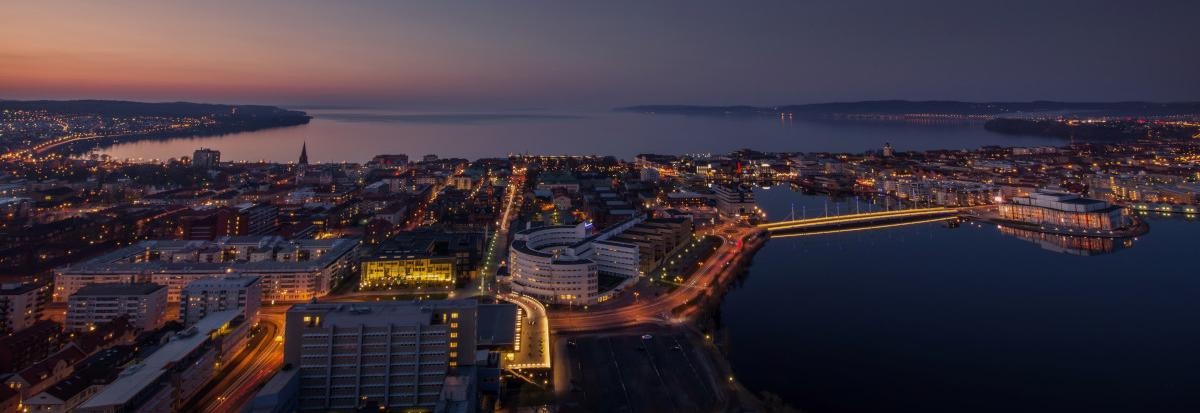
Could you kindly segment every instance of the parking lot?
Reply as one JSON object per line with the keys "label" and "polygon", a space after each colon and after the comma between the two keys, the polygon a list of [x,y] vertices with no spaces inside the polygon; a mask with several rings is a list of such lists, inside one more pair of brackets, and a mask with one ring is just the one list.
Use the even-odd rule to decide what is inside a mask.
{"label": "parking lot", "polygon": [[714,390],[717,380],[694,346],[682,332],[650,332],[651,337],[643,338],[644,331],[568,338],[564,347],[569,365],[569,391],[565,401],[560,404],[564,411],[613,412],[699,412],[715,410],[720,403]]}

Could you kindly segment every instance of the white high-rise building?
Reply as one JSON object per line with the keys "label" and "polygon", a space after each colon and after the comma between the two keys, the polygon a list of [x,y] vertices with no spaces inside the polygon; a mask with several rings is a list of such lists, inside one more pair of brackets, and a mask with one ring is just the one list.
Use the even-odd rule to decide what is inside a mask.
{"label": "white high-rise building", "polygon": [[597,303],[607,298],[599,292],[598,279],[601,273],[632,279],[639,276],[639,246],[628,243],[609,240],[644,221],[644,215],[630,219],[596,234],[589,235],[590,223],[568,226],[563,225],[532,228],[516,233],[510,246],[509,265],[510,277],[506,280],[514,292],[531,296],[545,303],[586,305]]}

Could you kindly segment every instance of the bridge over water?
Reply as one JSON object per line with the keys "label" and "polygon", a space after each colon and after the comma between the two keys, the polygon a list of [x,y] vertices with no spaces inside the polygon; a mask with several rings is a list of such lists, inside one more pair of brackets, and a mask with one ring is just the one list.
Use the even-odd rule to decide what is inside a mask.
{"label": "bridge over water", "polygon": [[764,229],[773,237],[803,236],[833,233],[886,228],[932,222],[943,221],[957,218],[960,213],[960,209],[942,207],[885,211],[790,220],[759,224],[758,228]]}

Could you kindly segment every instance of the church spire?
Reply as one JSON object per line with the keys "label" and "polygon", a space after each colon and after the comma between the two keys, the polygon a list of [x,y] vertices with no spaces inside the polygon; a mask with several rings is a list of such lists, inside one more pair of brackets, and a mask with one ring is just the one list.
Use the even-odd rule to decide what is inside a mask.
{"label": "church spire", "polygon": [[308,163],[308,158],[306,148],[306,143],[305,141],[302,145],[302,149],[299,158],[298,164],[301,165],[307,165]]}

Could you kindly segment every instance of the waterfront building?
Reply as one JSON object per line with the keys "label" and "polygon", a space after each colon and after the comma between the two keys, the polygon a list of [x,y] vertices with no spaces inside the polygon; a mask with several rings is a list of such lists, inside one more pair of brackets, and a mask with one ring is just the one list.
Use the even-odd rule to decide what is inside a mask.
{"label": "waterfront building", "polygon": [[1128,227],[1131,223],[1121,207],[1100,200],[1083,198],[1073,194],[1045,191],[1038,191],[1026,197],[1015,197],[999,206],[999,218],[1008,221],[1067,229],[1098,230],[1114,230]]}
{"label": "waterfront building", "polygon": [[190,283],[182,289],[179,304],[179,320],[183,322],[185,326],[191,326],[211,313],[235,309],[241,311],[251,325],[257,324],[259,317],[259,309],[262,298],[260,277],[250,276],[231,276],[220,278],[206,278],[197,280]]}
{"label": "waterfront building", "polygon": [[[298,304],[289,309],[286,316],[284,363],[293,367],[277,374],[251,405],[254,411],[277,411],[276,405],[295,405],[299,411],[353,410],[370,404],[396,411],[446,411],[447,404],[458,404],[474,412],[474,390],[456,397],[447,397],[444,390],[466,382],[475,387],[478,365],[486,365],[492,357],[480,351],[481,342],[486,346],[491,340],[480,340],[480,330],[495,332],[497,327],[508,332],[509,337],[516,337],[514,317],[497,317],[485,314],[496,311],[516,312],[515,305],[482,305],[473,300]],[[506,320],[507,326],[479,326],[481,320]]]}
{"label": "waterfront building", "polygon": [[167,290],[165,286],[151,283],[130,283],[128,284],[93,284],[82,287],[70,295],[66,319],[66,329],[73,332],[90,331],[100,324],[106,323],[126,315],[133,326],[144,331],[149,331],[161,327],[166,320]]}
{"label": "waterfront building", "polygon": [[599,290],[599,279],[601,275],[623,278],[622,286],[627,282],[633,282],[643,273],[639,270],[640,250],[639,245],[613,240],[619,235],[645,221],[645,216],[636,216],[596,234],[590,236],[591,223],[582,223],[574,226],[560,225],[531,228],[516,233],[509,249],[509,276],[506,280],[515,292],[533,297],[545,303],[586,305],[606,301],[620,288],[602,294]]}
{"label": "waterfront building", "polygon": [[352,267],[359,241],[348,238],[286,240],[277,236],[230,236],[211,241],[157,240],[143,241],[91,259],[55,270],[54,301],[61,302],[86,284],[150,282],[168,286],[168,302],[178,302],[182,288],[196,279],[241,275],[262,277],[263,300],[296,301],[307,300],[328,294],[332,284],[340,280]]}
{"label": "waterfront building", "polygon": [[194,151],[192,159],[192,165],[197,168],[209,169],[220,165],[220,151],[204,148],[202,148]]}
{"label": "waterfront building", "polygon": [[75,409],[78,413],[107,413],[126,412],[131,413],[172,412],[179,411],[217,375],[227,360],[240,349],[248,335],[249,324],[245,323],[240,311],[228,310],[210,314],[195,325],[174,334],[160,346],[137,363],[124,369],[117,378]]}
{"label": "waterfront building", "polygon": [[383,154],[374,156],[372,160],[368,164],[368,166],[373,166],[382,168],[397,169],[401,169],[407,167],[409,163],[409,157],[405,154]]}
{"label": "waterfront building", "polygon": [[637,270],[642,274],[649,273],[665,259],[678,247],[689,241],[693,229],[691,219],[685,218],[659,218],[655,219],[648,219],[608,240],[616,242],[637,245],[639,249]]}
{"label": "waterfront building", "polygon": [[43,283],[10,283],[0,285],[0,335],[10,334],[26,328],[34,324],[43,314],[49,291],[49,287]]}
{"label": "waterfront building", "polygon": [[717,201],[717,208],[721,214],[733,217],[747,217],[759,215],[758,207],[755,201],[752,189],[735,183],[736,184],[714,184],[712,188],[715,194]]}

